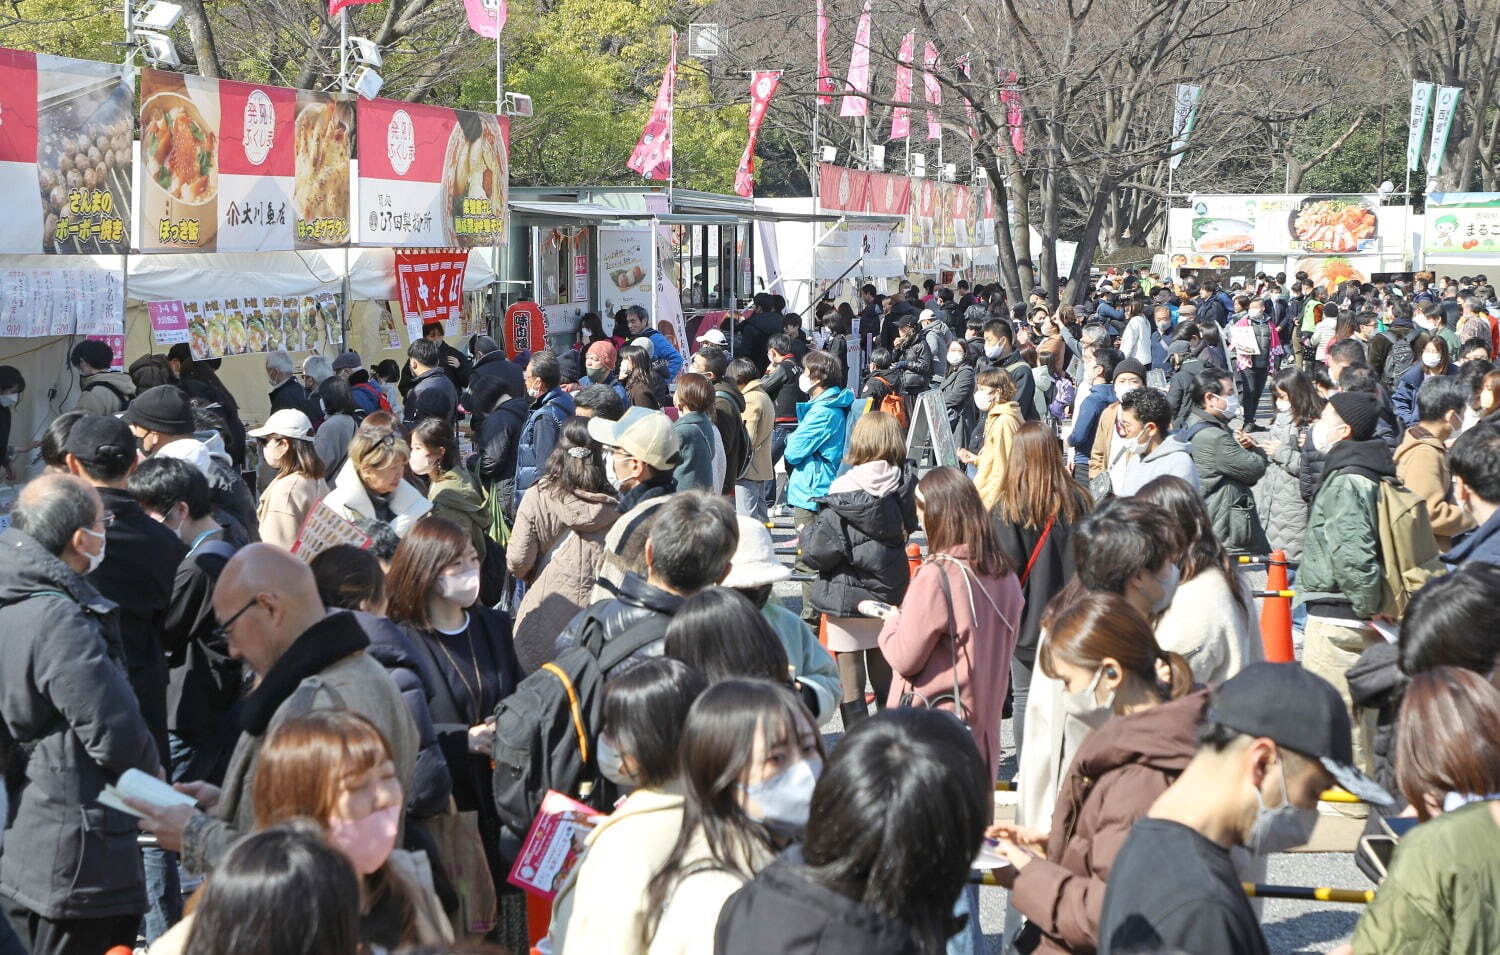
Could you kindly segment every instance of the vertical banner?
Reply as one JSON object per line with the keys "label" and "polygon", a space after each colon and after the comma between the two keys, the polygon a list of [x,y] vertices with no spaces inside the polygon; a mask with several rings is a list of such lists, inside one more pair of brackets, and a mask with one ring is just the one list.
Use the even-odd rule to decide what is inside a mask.
{"label": "vertical banner", "polygon": [[1446,149],[1446,145],[1463,88],[1458,87],[1438,86],[1437,90],[1433,118],[1430,149],[1427,161],[1427,172],[1429,176],[1437,176],[1440,169]]}
{"label": "vertical banner", "polygon": [[[899,104],[910,103],[912,89],[912,70],[911,66],[915,53],[915,31],[905,35],[898,53],[898,64],[896,69],[894,101]],[[899,139],[908,137],[910,133],[910,120],[908,107],[904,105],[893,106],[890,139]]]}
{"label": "vertical banner", "polygon": [[[969,124],[969,134],[971,139],[977,139],[977,130],[975,122],[976,116],[971,99],[966,94],[962,98],[966,119]],[[972,80],[970,55],[966,53],[958,59],[959,69],[965,81]]]}
{"label": "vertical banner", "polygon": [[825,0],[816,0],[816,25],[817,89],[817,106],[832,104],[834,87],[828,64],[827,47],[828,21],[825,6]]}
{"label": "vertical banner", "polygon": [[[923,73],[924,99],[929,106],[937,106],[941,104],[941,87],[934,71],[938,62],[938,52],[936,46],[929,40],[925,45],[923,55]],[[927,139],[940,141],[942,134],[937,112],[930,108],[924,112],[928,129]]]}
{"label": "vertical banner", "polygon": [[1421,167],[1422,147],[1425,137],[1427,121],[1435,89],[1435,84],[1415,80],[1412,85],[1407,156],[1407,171],[1418,171]]}
{"label": "vertical banner", "polygon": [[672,177],[673,153],[672,139],[677,55],[677,39],[674,31],[671,41],[670,56],[653,109],[638,142],[627,163],[627,167],[647,179],[666,180]]}
{"label": "vertical banner", "polygon": [[1195,125],[1202,89],[1197,85],[1180,84],[1176,86],[1173,116],[1173,139],[1172,148],[1175,154],[1170,158],[1170,167],[1173,171],[1179,167],[1185,154],[1184,149]]}
{"label": "vertical banner", "polygon": [[1006,125],[1009,132],[1011,147],[1017,156],[1024,155],[1024,134],[1021,95],[1017,85],[1019,80],[1018,73],[1014,71],[1005,71],[1002,77],[1003,81],[999,96],[1002,103],[1006,104]]}
{"label": "vertical banner", "polygon": [[747,198],[754,192],[754,153],[758,137],[758,131],[763,121],[771,100],[779,86],[782,70],[769,71],[756,71],[752,74],[750,87],[751,99],[748,120],[748,140],[735,177],[735,192]]}
{"label": "vertical banner", "polygon": [[468,254],[460,249],[396,249],[395,254],[396,283],[404,318],[412,340],[421,337],[423,324],[460,319],[462,310],[462,290]]}
{"label": "vertical banner", "polygon": [[869,105],[867,97],[870,87],[871,0],[865,0],[851,52],[850,65],[846,82],[847,91],[843,98],[840,110],[840,117],[859,117],[868,115]]}
{"label": "vertical banner", "polygon": [[[683,356],[690,353],[685,328],[684,313],[681,299],[676,250],[673,240],[673,225],[657,221],[655,228],[653,268],[654,294],[650,313],[653,324]],[[660,192],[645,196],[646,209],[656,215],[665,215],[670,211],[668,197]]]}
{"label": "vertical banner", "polygon": [[651,265],[653,233],[650,227],[600,227],[597,231],[599,270],[599,301],[601,314],[611,316],[620,310],[638,305],[650,311],[653,304],[651,281]]}
{"label": "vertical banner", "polygon": [[480,36],[491,39],[497,39],[506,21],[508,13],[506,0],[464,0],[467,18],[470,29]]}

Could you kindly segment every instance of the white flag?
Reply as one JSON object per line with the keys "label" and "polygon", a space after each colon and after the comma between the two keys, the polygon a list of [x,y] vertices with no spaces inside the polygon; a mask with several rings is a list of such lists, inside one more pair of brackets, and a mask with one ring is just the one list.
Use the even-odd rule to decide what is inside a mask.
{"label": "white flag", "polygon": [[1437,176],[1441,166],[1454,117],[1457,111],[1458,101],[1463,89],[1459,87],[1438,86],[1437,90],[1427,167],[1428,177]]}
{"label": "white flag", "polygon": [[1170,168],[1175,170],[1183,160],[1184,152],[1181,151],[1186,144],[1196,122],[1199,101],[1202,91],[1200,86],[1184,84],[1178,84],[1176,89],[1173,118],[1173,133],[1174,139],[1172,147],[1175,154],[1170,158]]}
{"label": "white flag", "polygon": [[1422,145],[1425,138],[1426,126],[1435,87],[1432,83],[1414,81],[1412,85],[1407,160],[1407,168],[1414,172],[1421,168]]}

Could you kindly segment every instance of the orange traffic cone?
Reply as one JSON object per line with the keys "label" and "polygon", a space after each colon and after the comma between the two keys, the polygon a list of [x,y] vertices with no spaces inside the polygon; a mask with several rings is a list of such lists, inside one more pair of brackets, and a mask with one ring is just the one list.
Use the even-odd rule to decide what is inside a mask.
{"label": "orange traffic cone", "polygon": [[[1269,662],[1296,662],[1292,640],[1292,617],[1291,598],[1284,596],[1269,596],[1262,599],[1260,618],[1261,634],[1265,659]],[[1267,577],[1266,592],[1273,593],[1287,590],[1288,578],[1285,551],[1277,550],[1271,553],[1267,563]]]}
{"label": "orange traffic cone", "polygon": [[906,552],[909,568],[909,572],[910,576],[914,577],[922,561],[921,548],[917,543],[911,542],[906,547]]}

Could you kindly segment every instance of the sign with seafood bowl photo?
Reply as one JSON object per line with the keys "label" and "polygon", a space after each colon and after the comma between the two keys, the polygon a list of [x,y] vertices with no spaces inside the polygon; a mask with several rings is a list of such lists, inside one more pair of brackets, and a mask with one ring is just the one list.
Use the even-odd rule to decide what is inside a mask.
{"label": "sign with seafood bowl photo", "polygon": [[0,194],[5,226],[0,232],[0,252],[76,254],[118,254],[128,249],[132,174],[131,146],[133,89],[129,69],[116,64],[97,63],[0,48]]}
{"label": "sign with seafood bowl photo", "polygon": [[1200,195],[1191,196],[1191,251],[1214,256],[1255,253],[1340,255],[1380,252],[1379,219],[1380,197],[1373,195]]}
{"label": "sign with seafood bowl photo", "polygon": [[449,248],[490,247],[506,243],[509,119],[487,114],[384,99],[360,100],[356,106],[359,146],[359,220],[356,231],[360,246],[433,246]]}
{"label": "sign with seafood bowl photo", "polygon": [[141,70],[140,108],[142,232],[138,244],[142,251],[256,251],[319,248],[348,244],[349,164],[353,133],[353,105],[328,94],[149,70]]}

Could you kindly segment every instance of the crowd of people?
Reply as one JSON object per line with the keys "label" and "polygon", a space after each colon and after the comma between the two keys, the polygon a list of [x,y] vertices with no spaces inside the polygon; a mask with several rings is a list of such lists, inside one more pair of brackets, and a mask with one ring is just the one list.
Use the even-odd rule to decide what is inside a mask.
{"label": "crowd of people", "polygon": [[[1500,950],[1489,893],[1500,853],[1500,710],[1490,615],[1500,598],[1500,309],[1486,277],[1337,286],[1262,274],[1245,287],[1163,282],[1133,270],[1100,278],[1068,305],[1009,301],[999,285],[862,287],[859,303],[820,301],[806,320],[768,292],[681,350],[638,308],[585,320],[572,346],[511,356],[484,334],[453,347],[433,325],[395,362],[366,367],[358,354],[265,357],[270,414],[250,428],[217,369],[178,346],[119,371],[106,343],[78,343],[79,401],[30,445],[10,440],[10,413],[27,386],[15,369],[0,366],[0,444],[19,490],[0,552],[0,756],[4,766],[0,954],[379,952],[923,953],[983,951],[975,866],[1010,890],[1006,944],[1024,952],[1267,952],[1245,882],[1264,881],[1268,856],[1308,842],[1325,789],[1342,786],[1371,818],[1413,817],[1349,946],[1354,953]],[[574,797],[579,856],[539,909],[509,878],[548,791]],[[1265,663],[1252,569],[1283,561],[1296,588],[1295,662]],[[953,459],[910,429],[925,412],[953,433]],[[171,784],[175,797],[114,788],[130,769]],[[995,783],[1014,782],[1015,818],[996,817]],[[328,519],[360,542],[331,544],[309,530]]]}

